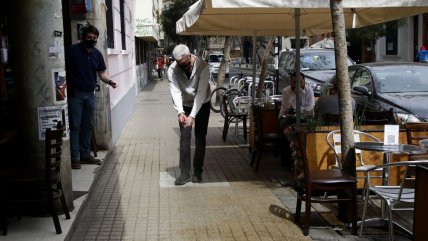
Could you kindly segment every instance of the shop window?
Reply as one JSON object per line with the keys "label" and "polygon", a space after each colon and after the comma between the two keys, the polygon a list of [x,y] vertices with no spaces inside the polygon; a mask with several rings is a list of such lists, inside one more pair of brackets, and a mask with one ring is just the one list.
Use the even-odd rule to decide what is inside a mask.
{"label": "shop window", "polygon": [[114,30],[113,13],[112,0],[106,0],[106,4],[107,8],[106,17],[107,35],[107,42],[108,48],[114,48]]}
{"label": "shop window", "polygon": [[398,29],[396,25],[394,24],[388,25],[390,24],[386,24],[386,55],[397,55],[398,53]]}
{"label": "shop window", "polygon": [[122,49],[122,50],[126,50],[126,38],[125,15],[125,11],[124,4],[125,6],[124,0],[121,0],[120,3],[120,13],[121,31]]}
{"label": "shop window", "polygon": [[[107,35],[108,48],[113,48],[117,47],[123,49],[121,50],[126,50],[126,37],[125,8],[125,4],[126,6],[125,0],[120,0],[119,2],[119,6],[116,5],[116,10],[113,5],[113,0],[106,0],[107,11],[106,15]],[[120,26],[114,26],[114,19],[115,15],[119,15],[120,21]],[[115,43],[115,31],[117,35],[119,32],[121,35],[121,43]],[[115,44],[121,44],[121,48],[117,45]],[[118,9],[117,9],[118,6],[120,8]],[[116,11],[119,10],[119,12]]]}

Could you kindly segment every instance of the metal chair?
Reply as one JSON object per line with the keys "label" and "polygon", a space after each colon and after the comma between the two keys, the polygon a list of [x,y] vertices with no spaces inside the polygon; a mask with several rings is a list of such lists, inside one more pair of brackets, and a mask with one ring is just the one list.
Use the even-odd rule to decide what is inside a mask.
{"label": "metal chair", "polygon": [[[329,146],[333,151],[335,155],[335,164],[331,167],[335,168],[342,169],[341,146],[341,134],[340,130],[334,130],[329,132],[326,137],[326,141]],[[366,171],[376,166],[372,164],[366,164],[364,161],[363,154],[361,150],[355,149],[356,158],[357,162],[358,162],[356,166],[357,178],[364,179],[363,193],[363,197],[365,196],[364,192],[365,192],[367,186],[367,182]],[[362,138],[365,141],[382,142],[378,138],[368,133],[356,130],[354,130],[354,142],[360,142]],[[372,178],[382,178],[381,169],[376,170],[372,170],[378,172],[379,174],[375,176],[372,176]],[[358,173],[362,174],[359,177]]]}
{"label": "metal chair", "polygon": [[[363,213],[360,229],[360,236],[363,236],[366,219],[368,203],[374,199],[381,199],[384,203],[385,213],[388,217],[381,217],[388,221],[389,231],[389,240],[394,241],[393,228],[394,224],[392,212],[395,211],[413,211],[414,209],[413,205],[415,196],[414,181],[414,176],[408,176],[409,167],[420,165],[428,165],[428,161],[424,161],[407,161],[383,164],[367,169],[367,179],[369,184],[367,190],[364,204]],[[397,169],[397,174],[403,178],[398,185],[391,185],[387,184],[383,185],[370,185],[370,181],[371,177],[370,172],[379,169]],[[411,233],[408,229],[407,231]],[[375,195],[368,195],[373,194]]]}
{"label": "metal chair", "polygon": [[[303,131],[289,135],[294,135],[293,145],[292,145],[295,152],[294,156],[303,167],[303,171],[298,175],[296,187],[297,195],[297,202],[296,207],[295,222],[299,222],[302,202],[303,200],[305,203],[305,219],[303,227],[303,231],[304,235],[308,235],[311,221],[311,203],[335,203],[346,202],[350,204],[351,208],[350,212],[352,227],[352,233],[357,234],[357,220],[356,179],[348,174],[339,169],[309,170],[309,161],[306,154],[306,133]],[[328,192],[332,195],[323,195]],[[341,195],[345,193],[350,195]]]}
{"label": "metal chair", "polygon": [[[58,234],[62,233],[61,227],[56,209],[55,200],[60,199],[62,208],[67,220],[70,216],[62,187],[61,178],[61,170],[62,138],[65,130],[59,125],[61,128],[56,130],[46,129],[45,136],[45,164],[43,168],[35,170],[34,168],[22,169],[18,169],[8,174],[1,180],[6,189],[7,198],[3,200],[4,204],[3,208],[10,208],[15,211],[15,208],[20,217],[24,205],[28,203],[47,203],[49,210],[54,222],[56,233]],[[4,231],[5,235],[7,231],[7,226],[3,223]]]}
{"label": "metal chair", "polygon": [[[238,124],[238,121],[242,121],[243,125],[243,133],[244,141],[247,141],[247,120],[248,112],[244,111],[239,111],[231,110],[230,106],[231,107],[235,107],[233,104],[233,100],[230,100],[231,96],[223,95],[222,96],[223,99],[222,104],[222,110],[224,113],[224,123],[222,137],[223,141],[226,141],[226,139],[228,132],[230,124],[234,121]],[[239,98],[239,96],[232,96],[235,98]],[[236,110],[240,110],[239,108]]]}

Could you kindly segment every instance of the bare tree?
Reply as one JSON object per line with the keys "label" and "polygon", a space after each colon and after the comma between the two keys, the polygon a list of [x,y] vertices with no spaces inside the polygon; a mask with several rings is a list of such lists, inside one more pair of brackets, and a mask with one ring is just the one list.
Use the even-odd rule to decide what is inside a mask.
{"label": "bare tree", "polygon": [[223,51],[224,51],[223,56],[223,57],[220,64],[218,73],[217,80],[216,79],[217,86],[223,86],[224,84],[224,82],[226,70],[227,65],[230,59],[230,48],[231,36],[226,36],[225,39]]}
{"label": "bare tree", "polygon": [[350,150],[354,143],[353,136],[353,123],[352,100],[350,88],[347,61],[347,48],[346,43],[345,22],[343,10],[342,0],[330,0],[331,11],[333,28],[335,39],[334,43],[335,45],[336,71],[336,77],[338,82],[339,94],[339,102],[341,135],[342,145],[341,144],[342,152],[343,167],[346,172],[355,175],[355,163],[350,155]]}
{"label": "bare tree", "polygon": [[256,93],[256,98],[261,98],[263,93],[264,79],[265,81],[268,63],[268,58],[270,54],[271,48],[272,48],[275,37],[269,37],[268,43],[264,50],[263,57],[261,63],[261,70],[260,77]]}
{"label": "bare tree", "polygon": [[[330,4],[333,28],[335,39],[334,43],[335,47],[336,69],[336,75],[339,91],[338,90],[339,100],[339,111],[341,122],[340,121],[341,135],[341,144],[342,156],[341,158],[343,171],[355,177],[356,175],[355,152],[351,150],[354,143],[353,131],[354,133],[353,124],[352,101],[349,80],[348,68],[346,63],[347,53],[345,26],[345,22],[343,10],[342,0],[330,0]],[[343,203],[339,205],[339,218],[344,221],[348,221],[350,218],[350,205]],[[339,195],[350,196],[351,194],[349,193],[343,193]]]}

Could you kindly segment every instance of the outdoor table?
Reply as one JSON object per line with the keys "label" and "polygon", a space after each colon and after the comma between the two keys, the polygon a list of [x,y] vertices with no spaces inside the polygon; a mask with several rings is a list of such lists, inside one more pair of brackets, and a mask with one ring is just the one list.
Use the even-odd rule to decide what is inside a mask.
{"label": "outdoor table", "polygon": [[[354,148],[356,149],[370,151],[380,152],[384,152],[386,155],[385,154],[384,164],[389,163],[393,154],[422,154],[426,153],[427,149],[425,147],[414,145],[407,144],[389,145],[385,145],[384,143],[380,142],[355,142],[354,144]],[[383,173],[383,184],[387,186],[388,180],[388,174],[389,174],[387,170]]]}
{"label": "outdoor table", "polygon": [[[384,164],[389,163],[393,154],[422,154],[426,153],[427,149],[422,146],[406,144],[390,145],[386,145],[381,142],[354,142],[354,148],[356,149],[368,151],[381,152],[385,153]],[[388,224],[386,213],[386,207],[382,201],[381,206],[381,218],[376,218],[370,219],[365,221],[365,223],[370,223],[376,226],[384,226]],[[389,172],[387,168],[383,169],[382,180],[383,185],[388,185]]]}

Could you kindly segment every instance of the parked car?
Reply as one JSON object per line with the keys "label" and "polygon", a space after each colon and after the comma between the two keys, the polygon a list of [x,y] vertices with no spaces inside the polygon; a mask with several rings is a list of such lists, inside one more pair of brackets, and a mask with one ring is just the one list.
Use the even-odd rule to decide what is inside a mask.
{"label": "parked car", "polygon": [[[306,77],[306,84],[312,86],[315,96],[320,96],[321,88],[325,82],[329,82],[331,78],[335,75],[335,56],[334,49],[300,49],[300,61],[301,71]],[[296,54],[294,50],[284,50],[280,52],[279,61],[279,81],[278,85],[280,90],[289,85],[290,85],[290,73],[294,71],[294,69]],[[347,62],[348,66],[355,64],[349,56]],[[271,75],[274,71],[270,68]]]}
{"label": "parked car", "polygon": [[[216,77],[218,74],[219,69],[221,62],[224,57],[223,53],[219,52],[219,53],[214,52],[214,53],[209,54],[207,59],[206,59],[209,65],[210,70],[210,74],[211,74]],[[227,62],[226,64],[226,68],[225,77],[228,78],[229,76],[229,66]]]}
{"label": "parked car", "polygon": [[354,65],[349,67],[349,75],[351,83],[352,96],[355,100],[357,109],[360,110],[364,109],[370,111],[375,111],[388,110],[392,107],[397,123],[428,121],[428,110],[427,106],[428,100],[428,64],[414,63],[415,62],[405,63],[384,63],[378,62],[376,63],[370,63]]}

